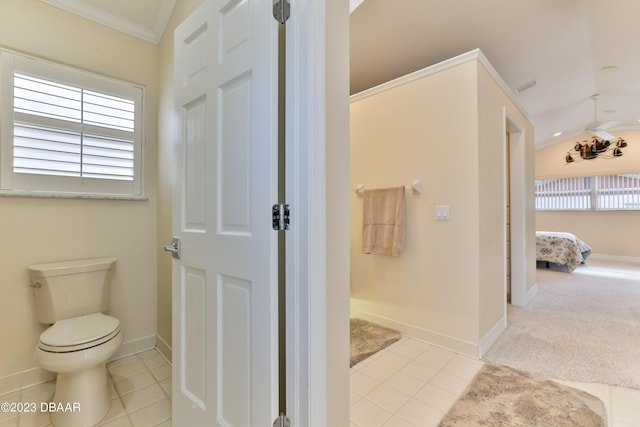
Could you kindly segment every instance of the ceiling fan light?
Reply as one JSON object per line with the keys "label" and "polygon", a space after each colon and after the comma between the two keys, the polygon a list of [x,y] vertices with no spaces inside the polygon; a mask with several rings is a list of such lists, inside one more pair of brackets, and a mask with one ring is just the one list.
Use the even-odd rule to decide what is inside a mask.
{"label": "ceiling fan light", "polygon": [[621,139],[617,141],[616,146],[622,148],[626,147],[627,145],[626,141],[622,139]]}
{"label": "ceiling fan light", "polygon": [[605,152],[609,144],[609,141],[602,141],[598,139],[596,139],[594,143],[592,149],[597,153]]}
{"label": "ceiling fan light", "polygon": [[567,154],[565,158],[566,163],[570,163],[575,161],[571,155],[572,154],[568,153]]}
{"label": "ceiling fan light", "polygon": [[614,157],[618,157],[623,155],[623,153],[621,149],[617,147],[613,150],[613,153],[612,153]]}

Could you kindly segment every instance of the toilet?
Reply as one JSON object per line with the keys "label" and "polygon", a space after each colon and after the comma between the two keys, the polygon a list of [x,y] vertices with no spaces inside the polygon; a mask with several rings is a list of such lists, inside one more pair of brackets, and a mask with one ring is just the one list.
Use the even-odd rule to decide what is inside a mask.
{"label": "toilet", "polygon": [[117,351],[123,340],[123,333],[117,318],[104,314],[109,308],[111,279],[116,258],[107,257],[32,265],[28,266],[35,296],[37,319],[40,323],[52,325],[41,334],[34,353],[35,363],[42,368],[57,373],[55,391],[51,406],[62,410],[50,411],[51,421],[55,427],[82,427],[93,426],[105,416],[112,404],[106,368],[106,363]]}

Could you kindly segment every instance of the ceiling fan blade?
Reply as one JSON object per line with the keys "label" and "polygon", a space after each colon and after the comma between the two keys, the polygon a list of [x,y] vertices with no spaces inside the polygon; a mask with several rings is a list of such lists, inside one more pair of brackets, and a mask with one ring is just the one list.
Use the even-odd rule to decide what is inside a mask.
{"label": "ceiling fan blade", "polygon": [[613,128],[623,122],[620,121],[608,121],[610,122],[605,122],[600,124],[595,127],[595,130],[602,131],[604,131]]}
{"label": "ceiling fan blade", "polygon": [[599,138],[603,140],[610,141],[614,140],[616,137],[609,133],[603,130],[596,130],[592,131],[592,133]]}

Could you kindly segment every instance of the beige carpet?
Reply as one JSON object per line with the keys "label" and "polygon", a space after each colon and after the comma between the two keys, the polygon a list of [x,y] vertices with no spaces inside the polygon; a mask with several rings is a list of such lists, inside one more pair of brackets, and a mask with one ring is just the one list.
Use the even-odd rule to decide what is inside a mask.
{"label": "beige carpet", "polygon": [[351,331],[350,348],[350,367],[351,367],[363,360],[388,346],[401,338],[401,333],[375,324],[370,322],[352,317],[350,327]]}
{"label": "beige carpet", "polygon": [[585,392],[547,380],[505,366],[486,363],[440,423],[440,427],[462,426],[466,427],[479,426],[502,427],[531,427],[535,426],[546,427],[607,427],[607,419],[605,406],[601,400]]}
{"label": "beige carpet", "polygon": [[591,263],[579,267],[572,273],[542,269],[537,269],[538,294],[527,308],[509,306],[508,319],[508,328],[483,358],[484,360],[507,365],[546,377],[581,382],[594,382],[636,389],[640,389],[640,298],[640,271],[631,269],[610,270],[596,264]]}

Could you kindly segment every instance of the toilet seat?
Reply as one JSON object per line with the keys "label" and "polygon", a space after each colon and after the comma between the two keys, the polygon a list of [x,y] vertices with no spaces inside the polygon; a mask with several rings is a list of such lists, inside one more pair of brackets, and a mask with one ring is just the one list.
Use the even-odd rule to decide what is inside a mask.
{"label": "toilet seat", "polygon": [[120,324],[119,319],[99,313],[62,320],[57,322],[41,334],[38,346],[42,351],[57,353],[64,353],[80,351],[97,346],[109,341],[120,332]]}

